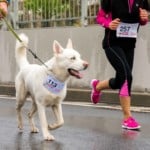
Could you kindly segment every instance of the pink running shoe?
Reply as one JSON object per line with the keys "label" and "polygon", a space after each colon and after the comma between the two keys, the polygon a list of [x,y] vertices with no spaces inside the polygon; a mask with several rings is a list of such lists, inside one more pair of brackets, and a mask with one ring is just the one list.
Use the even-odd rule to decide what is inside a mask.
{"label": "pink running shoe", "polygon": [[137,123],[139,122],[136,122],[134,118],[130,117],[128,119],[124,120],[122,124],[122,128],[128,129],[131,130],[139,129],[142,127]]}
{"label": "pink running shoe", "polygon": [[92,91],[91,94],[91,101],[95,104],[97,104],[100,100],[101,92],[96,90],[96,86],[99,82],[99,80],[93,79],[91,82]]}

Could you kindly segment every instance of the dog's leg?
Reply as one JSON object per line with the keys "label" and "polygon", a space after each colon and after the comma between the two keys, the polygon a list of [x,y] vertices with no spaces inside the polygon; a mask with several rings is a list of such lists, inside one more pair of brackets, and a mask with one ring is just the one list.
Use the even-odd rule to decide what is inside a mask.
{"label": "dog's leg", "polygon": [[33,116],[37,110],[37,107],[35,102],[33,101],[32,103],[32,107],[30,112],[28,113],[29,121],[31,128],[31,132],[33,133],[37,133],[40,131],[38,129],[35,125],[34,121]]}
{"label": "dog's leg", "polygon": [[18,101],[20,102],[16,104],[17,115],[18,121],[18,127],[21,131],[23,128],[22,114],[21,109],[24,104],[24,102],[22,100],[21,103],[18,99],[17,101]]}
{"label": "dog's leg", "polygon": [[48,130],[48,125],[46,117],[45,108],[45,106],[41,105],[43,104],[37,103],[37,106],[40,120],[42,131],[45,141],[46,140],[51,141],[49,140],[54,140],[54,139],[53,135],[50,134]]}
{"label": "dog's leg", "polygon": [[62,106],[63,105],[60,104],[52,106],[52,109],[56,118],[56,123],[48,125],[49,130],[51,130],[61,127],[64,123],[64,121],[62,113]]}
{"label": "dog's leg", "polygon": [[21,131],[23,128],[22,114],[21,110],[23,106],[26,99],[26,94],[25,90],[24,85],[21,81],[20,83],[18,79],[18,82],[16,83],[18,83],[16,87],[16,107],[17,115],[18,123],[18,127]]}

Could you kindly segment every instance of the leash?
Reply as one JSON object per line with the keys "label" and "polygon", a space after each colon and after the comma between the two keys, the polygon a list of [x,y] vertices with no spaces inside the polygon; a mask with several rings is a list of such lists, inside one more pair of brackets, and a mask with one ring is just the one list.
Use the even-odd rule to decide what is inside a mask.
{"label": "leash", "polygon": [[[7,26],[9,30],[10,32],[11,30],[11,32],[19,42],[23,42],[22,41],[18,35],[14,30],[12,27],[5,18],[6,17],[2,18]],[[27,49],[34,57],[36,59],[47,68],[49,67],[35,54],[30,48],[26,47]],[[3,12],[0,8],[0,12],[3,16]]]}

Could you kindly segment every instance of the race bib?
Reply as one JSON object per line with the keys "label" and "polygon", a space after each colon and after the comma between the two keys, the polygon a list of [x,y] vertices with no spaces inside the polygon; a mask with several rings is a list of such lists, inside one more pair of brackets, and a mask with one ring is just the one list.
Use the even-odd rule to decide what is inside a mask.
{"label": "race bib", "polygon": [[54,77],[49,75],[48,75],[46,79],[43,84],[46,89],[55,94],[59,93],[64,87],[65,84]]}
{"label": "race bib", "polygon": [[125,37],[136,38],[137,36],[137,34],[139,23],[120,23],[117,29],[117,33],[116,31],[117,37]]}

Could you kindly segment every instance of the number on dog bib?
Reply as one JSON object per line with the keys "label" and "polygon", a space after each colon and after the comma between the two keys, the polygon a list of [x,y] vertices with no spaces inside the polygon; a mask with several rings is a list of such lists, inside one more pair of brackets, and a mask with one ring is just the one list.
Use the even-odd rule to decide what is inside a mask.
{"label": "number on dog bib", "polygon": [[46,79],[43,84],[45,88],[49,90],[51,92],[55,94],[59,93],[64,87],[65,84],[54,77],[49,75],[48,75]]}
{"label": "number on dog bib", "polygon": [[120,23],[117,29],[117,37],[125,37],[136,38],[137,36],[137,32],[139,24],[140,23],[131,23],[133,24],[129,23]]}

